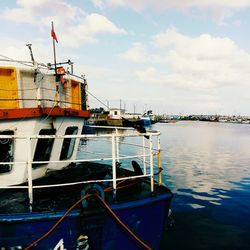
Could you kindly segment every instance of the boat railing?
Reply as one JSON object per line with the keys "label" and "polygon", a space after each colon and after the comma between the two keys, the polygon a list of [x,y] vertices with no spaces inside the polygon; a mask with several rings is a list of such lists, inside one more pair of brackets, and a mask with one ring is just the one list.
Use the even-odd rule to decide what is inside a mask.
{"label": "boat railing", "polygon": [[[109,134],[93,134],[71,135],[42,135],[28,136],[6,135],[0,135],[1,139],[8,138],[16,140],[25,140],[27,148],[27,157],[25,161],[0,162],[0,165],[11,164],[9,165],[17,164],[15,165],[22,164],[27,166],[27,181],[28,185],[0,186],[0,189],[28,189],[28,194],[30,206],[30,210],[32,211],[33,197],[33,189],[76,185],[81,184],[106,182],[111,182],[113,190],[113,198],[116,199],[117,183],[122,180],[125,180],[148,177],[150,181],[151,192],[154,192],[155,179],[155,171],[157,171],[158,179],[158,184],[162,185],[160,151],[161,153],[159,132],[155,131],[148,131],[142,134],[136,133],[133,131],[122,133],[126,131],[121,128],[113,128],[108,127],[108,129],[113,129],[113,132]],[[51,164],[70,163],[93,162],[98,162],[96,161],[107,162],[111,165],[112,173],[112,177],[103,179],[86,180],[78,182],[54,184],[48,185],[33,185],[33,168],[34,164]],[[79,145],[78,159],[39,161],[32,160],[34,153],[32,149],[33,141],[41,138],[53,138],[56,140],[60,140],[68,138],[71,139],[77,139],[83,142],[83,146]],[[123,164],[123,161],[127,161],[130,159],[139,159],[143,164],[142,174],[125,176],[121,177],[117,176],[117,166]],[[107,157],[106,152],[98,153],[95,146],[92,153],[98,155],[98,157],[88,158],[84,153],[84,159],[81,155],[81,151],[86,152],[91,152],[82,150],[87,147],[90,143],[96,141],[103,141],[109,144],[111,155]],[[122,152],[122,147],[128,147],[128,146],[141,151],[128,155]],[[125,141],[129,138],[130,139],[137,138],[137,142]]]}

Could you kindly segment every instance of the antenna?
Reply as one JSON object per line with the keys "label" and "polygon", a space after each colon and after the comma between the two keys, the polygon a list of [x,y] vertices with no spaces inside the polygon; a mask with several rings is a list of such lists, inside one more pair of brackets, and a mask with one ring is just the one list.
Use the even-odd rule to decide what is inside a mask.
{"label": "antenna", "polygon": [[35,62],[32,50],[32,44],[26,44],[26,45],[29,49],[30,50],[30,54],[33,65],[35,64]]}
{"label": "antenna", "polygon": [[36,84],[36,77],[38,73],[38,65],[36,61],[35,62],[32,50],[32,44],[27,44],[25,45],[29,48],[30,52],[31,59],[34,67],[34,81]]}

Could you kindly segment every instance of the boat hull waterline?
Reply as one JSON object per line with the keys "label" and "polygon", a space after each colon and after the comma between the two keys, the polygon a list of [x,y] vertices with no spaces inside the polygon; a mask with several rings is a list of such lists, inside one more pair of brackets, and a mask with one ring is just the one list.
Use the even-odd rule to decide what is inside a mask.
{"label": "boat hull waterline", "polygon": [[[58,243],[62,238],[66,249],[76,249],[78,242],[77,240],[81,234],[88,236],[88,243],[91,249],[145,249],[136,241],[110,216],[101,208],[91,212],[84,213],[83,209],[73,210],[58,226],[54,231],[31,249],[50,249]],[[159,249],[160,245],[161,234],[167,219],[169,207],[172,195],[168,193],[131,202],[127,202],[111,205],[111,208],[124,223],[131,229],[142,239],[154,249]],[[49,230],[63,215],[65,211],[60,212],[30,213],[4,215],[0,215],[0,237],[1,247],[20,247],[25,248],[32,242],[36,240]]]}

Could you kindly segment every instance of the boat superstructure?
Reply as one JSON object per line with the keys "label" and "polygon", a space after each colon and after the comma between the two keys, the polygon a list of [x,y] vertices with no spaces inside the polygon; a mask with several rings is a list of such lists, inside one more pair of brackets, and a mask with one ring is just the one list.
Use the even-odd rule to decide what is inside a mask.
{"label": "boat superstructure", "polygon": [[[23,183],[27,181],[27,153],[25,150],[27,142],[31,144],[32,173],[33,179],[39,178],[45,175],[49,170],[60,169],[67,167],[68,163],[61,163],[53,164],[51,161],[66,159],[70,161],[76,157],[79,139],[70,141],[60,140],[56,141],[52,138],[43,139],[42,137],[46,135],[54,135],[58,136],[67,135],[80,135],[85,121],[89,116],[87,109],[86,79],[74,76],[67,72],[61,67],[57,68],[57,73],[47,68],[29,67],[0,66],[0,135],[12,135],[15,139],[1,139],[0,144],[0,160],[6,162],[5,164],[0,166],[0,183],[5,186]],[[38,135],[40,138],[25,140],[17,140],[16,138],[24,135],[29,136]],[[11,161],[15,163],[12,164],[6,164]]]}
{"label": "boat superstructure", "polygon": [[84,133],[89,114],[87,100],[87,84],[85,78],[74,76],[62,67],[49,68],[33,63],[29,66],[0,66],[0,191],[1,195],[0,210],[0,249],[90,249],[159,249],[162,232],[168,217],[169,208],[172,197],[171,191],[163,185],[162,180],[161,153],[159,132],[134,129],[111,127],[92,127],[94,134],[88,134]]}

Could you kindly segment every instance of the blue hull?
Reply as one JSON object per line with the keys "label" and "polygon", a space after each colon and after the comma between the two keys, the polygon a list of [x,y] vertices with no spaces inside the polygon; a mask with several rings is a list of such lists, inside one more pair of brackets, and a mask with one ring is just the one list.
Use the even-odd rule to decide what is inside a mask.
{"label": "blue hull", "polygon": [[[78,209],[71,212],[59,225],[55,230],[32,249],[53,249],[60,239],[64,239],[64,245],[66,249],[76,249],[77,239],[80,235],[87,235],[89,244],[92,249],[102,249],[106,250],[117,249],[143,249],[143,247],[134,239],[103,209],[100,212],[100,209],[87,212]],[[137,234],[154,249],[159,249],[161,236],[167,218],[170,202],[172,197],[171,193],[166,192],[152,197],[139,200],[110,205],[112,209],[125,224]],[[0,247],[9,247],[18,246],[25,247],[45,233],[54,225],[57,220],[61,218],[65,211],[52,213],[51,212],[41,213],[33,213],[5,215],[0,215]]]}

